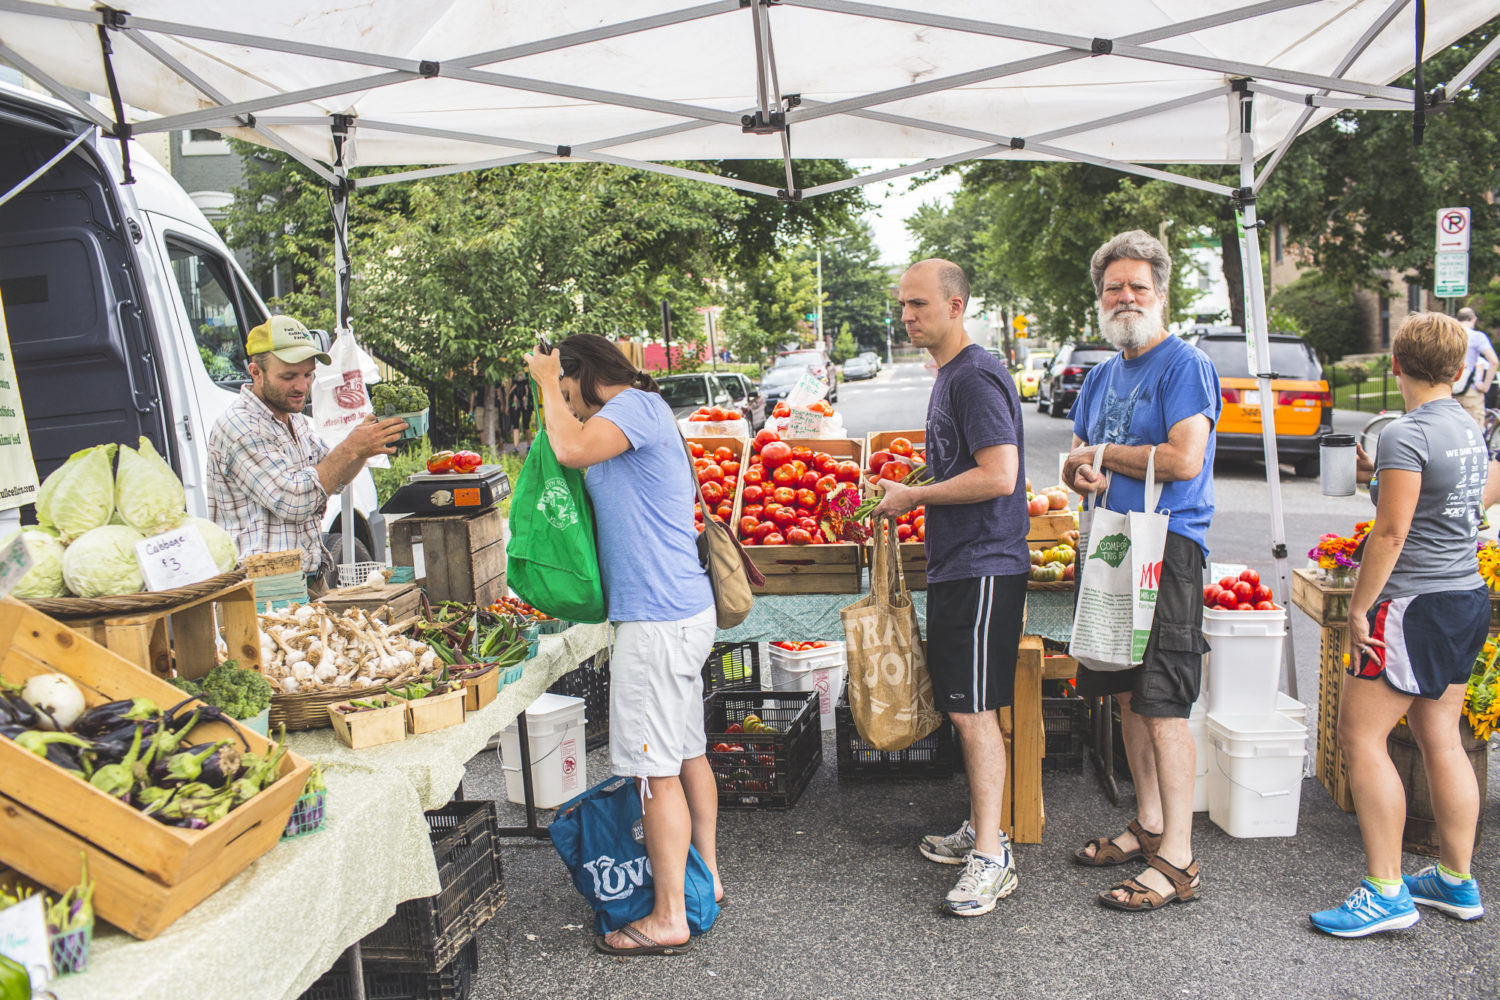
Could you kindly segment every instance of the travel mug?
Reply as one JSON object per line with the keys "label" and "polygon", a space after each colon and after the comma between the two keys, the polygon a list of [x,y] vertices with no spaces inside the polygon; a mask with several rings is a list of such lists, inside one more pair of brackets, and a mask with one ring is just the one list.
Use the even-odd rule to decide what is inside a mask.
{"label": "travel mug", "polygon": [[1355,440],[1354,435],[1330,433],[1322,437],[1319,444],[1321,492],[1326,496],[1350,496],[1356,493],[1357,466]]}

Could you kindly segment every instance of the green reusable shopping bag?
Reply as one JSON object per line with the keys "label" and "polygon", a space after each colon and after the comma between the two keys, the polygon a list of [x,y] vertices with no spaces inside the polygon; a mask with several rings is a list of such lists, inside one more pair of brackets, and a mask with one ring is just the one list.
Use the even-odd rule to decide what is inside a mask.
{"label": "green reusable shopping bag", "polygon": [[594,514],[581,471],[562,466],[552,450],[544,428],[536,435],[511,496],[507,566],[507,585],[534,607],[557,618],[576,622],[595,623],[605,621],[606,611],[596,545]]}

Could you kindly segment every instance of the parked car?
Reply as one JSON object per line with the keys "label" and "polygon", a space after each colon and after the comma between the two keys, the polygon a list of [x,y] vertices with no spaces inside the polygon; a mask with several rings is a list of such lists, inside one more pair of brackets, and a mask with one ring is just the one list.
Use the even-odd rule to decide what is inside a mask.
{"label": "parked car", "polygon": [[882,361],[878,352],[870,351],[860,353],[859,357],[866,359],[871,362],[876,373],[882,369]]}
{"label": "parked car", "polygon": [[[1316,476],[1319,472],[1319,438],[1332,429],[1333,398],[1316,353],[1297,335],[1273,333],[1269,336],[1270,357],[1264,367],[1279,376],[1271,381],[1278,456],[1292,465],[1298,476]],[[1183,338],[1207,354],[1219,377],[1223,408],[1216,430],[1216,451],[1219,456],[1262,458],[1264,454],[1261,421],[1262,401],[1258,383],[1249,368],[1244,334],[1233,328],[1221,328],[1208,332],[1190,332]]]}
{"label": "parked car", "polygon": [[675,418],[681,419],[690,415],[699,408],[716,406],[726,409],[737,409],[736,405],[729,391],[711,372],[666,375],[656,378],[664,398],[671,408]]}
{"label": "parked car", "polygon": [[1050,412],[1053,417],[1065,417],[1076,399],[1088,370],[1118,353],[1112,344],[1105,342],[1069,343],[1061,346],[1040,379],[1036,396],[1039,411]]}
{"label": "parked car", "polygon": [[837,403],[838,371],[821,348],[800,348],[780,352],[773,364],[773,369],[786,367],[810,369],[814,374],[826,379],[830,384],[826,397],[830,403]]}
{"label": "parked car", "polygon": [[875,377],[877,369],[873,363],[863,355],[847,359],[842,366],[842,374],[845,380],[860,380]]}
{"label": "parked car", "polygon": [[[770,416],[776,404],[784,399],[802,376],[811,369],[804,365],[793,366],[779,365],[771,368],[763,375],[760,384],[760,390],[764,400],[764,414]],[[823,398],[833,402],[830,385]]]}
{"label": "parked car", "polygon": [[738,373],[716,373],[714,377],[730,396],[734,406],[743,412],[753,431],[759,430],[766,420],[764,401],[757,384],[745,375]]}
{"label": "parked car", "polygon": [[1021,399],[1034,399],[1037,395],[1040,381],[1053,356],[1050,352],[1031,352],[1022,363],[1016,374],[1016,382]]}

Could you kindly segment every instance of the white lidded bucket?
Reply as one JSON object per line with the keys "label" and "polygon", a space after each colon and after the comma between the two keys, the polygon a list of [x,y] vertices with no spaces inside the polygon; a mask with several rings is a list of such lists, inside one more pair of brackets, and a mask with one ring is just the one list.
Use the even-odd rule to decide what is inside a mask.
{"label": "white lidded bucket", "polygon": [[1193,807],[1193,812],[1203,812],[1209,809],[1208,776],[1211,763],[1211,745],[1208,740],[1206,721],[1206,693],[1193,704],[1188,721],[1188,728],[1195,745],[1195,777]]}
{"label": "white lidded bucket", "polygon": [[1306,726],[1307,709],[1306,705],[1286,694],[1278,691],[1276,698],[1276,709],[1277,713],[1297,723]]}
{"label": "white lidded bucket", "polygon": [[1251,716],[1275,714],[1286,629],[1286,613],[1284,607],[1273,611],[1231,611],[1205,608],[1203,630],[1211,649],[1206,658],[1206,679],[1209,713]]}
{"label": "white lidded bucket", "polygon": [[[554,808],[574,797],[588,787],[586,771],[585,702],[582,698],[543,693],[526,710],[535,807]],[[518,723],[514,721],[501,732],[501,754],[508,801],[519,804],[525,804]]]}
{"label": "white lidded bucket", "polygon": [[787,651],[773,645],[769,647],[770,685],[772,690],[817,692],[819,697],[819,710],[821,730],[826,733],[835,731],[835,707],[843,693],[847,672],[844,643],[833,642],[824,648],[800,651]]}
{"label": "white lidded bucket", "polygon": [[1295,836],[1300,808],[1301,784],[1306,757],[1306,727],[1274,712],[1264,715],[1222,715],[1211,712],[1207,718],[1208,739],[1212,746],[1212,760],[1209,775],[1209,818],[1229,835],[1238,838],[1285,837]]}

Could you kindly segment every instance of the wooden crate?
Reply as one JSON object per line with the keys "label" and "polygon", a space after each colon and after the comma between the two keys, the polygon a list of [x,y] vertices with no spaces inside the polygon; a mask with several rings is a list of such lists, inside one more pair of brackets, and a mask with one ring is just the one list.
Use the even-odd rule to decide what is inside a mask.
{"label": "wooden crate", "polygon": [[140,668],[164,679],[173,676],[174,659],[177,676],[193,680],[204,676],[217,664],[217,641],[221,626],[229,658],[237,660],[242,668],[261,670],[257,609],[253,579],[246,579],[209,595],[159,611],[129,615],[71,619],[68,624],[73,629]]}
{"label": "wooden crate", "polygon": [[[737,457],[741,471],[737,479],[733,496],[728,499],[733,509],[728,524],[735,531],[742,502],[740,498],[744,487],[743,472],[749,461],[749,441],[739,438],[715,436],[691,439],[691,443],[702,445],[706,457],[711,457],[718,447],[728,447]],[[693,505],[698,503],[696,491],[693,495]],[[705,511],[705,516],[713,512]]]}
{"label": "wooden crate", "polygon": [[[862,589],[861,573],[864,563],[862,547],[853,543],[843,542],[818,545],[778,546],[749,546],[745,549],[754,564],[766,578],[765,586],[754,589],[756,594],[859,593]],[[863,443],[852,439],[786,439],[785,443],[793,447],[807,447],[815,452],[823,452],[841,460],[860,462],[863,454]],[[735,521],[742,506],[738,498],[735,505]]]}
{"label": "wooden crate", "polygon": [[1002,825],[1009,837],[1017,843],[1041,843],[1045,825],[1045,812],[1042,788],[1042,758],[1046,747],[1041,704],[1041,683],[1043,671],[1043,642],[1038,636],[1024,636],[1019,644],[1013,706],[1000,710],[1000,722],[1007,746],[1008,764],[1002,801]]}
{"label": "wooden crate", "polygon": [[358,750],[406,739],[408,727],[406,719],[407,709],[405,702],[392,696],[383,696],[389,703],[386,707],[358,712],[345,712],[348,703],[331,704],[326,707],[331,726],[338,738],[351,749]]}
{"label": "wooden crate", "polygon": [[1042,542],[1051,543],[1062,540],[1068,532],[1077,528],[1077,520],[1074,511],[1064,509],[1029,518],[1028,542]]}
{"label": "wooden crate", "polygon": [[398,584],[373,588],[347,588],[331,591],[318,601],[331,610],[338,612],[353,608],[373,615],[385,608],[389,609],[387,619],[389,623],[400,622],[419,614],[421,590],[414,584]]}
{"label": "wooden crate", "polygon": [[414,546],[421,545],[427,597],[433,602],[449,601],[486,606],[506,594],[506,555],[503,531],[505,519],[496,507],[470,516],[417,517],[407,516],[393,522],[390,530],[393,565],[415,566]]}
{"label": "wooden crate", "polygon": [[1342,755],[1337,743],[1336,732],[1340,697],[1346,674],[1344,658],[1349,646],[1347,628],[1324,626],[1320,642],[1320,664],[1318,698],[1318,737],[1316,749],[1317,776],[1336,804],[1345,811],[1353,811],[1352,793]]}
{"label": "wooden crate", "polygon": [[1353,591],[1353,587],[1331,587],[1319,580],[1315,569],[1300,568],[1292,570],[1291,601],[1321,627],[1342,627],[1347,618],[1350,598]]}
{"label": "wooden crate", "polygon": [[[7,740],[0,739],[0,864],[6,864],[59,893],[76,883],[82,853],[96,882],[94,908],[101,917],[140,939],[153,937],[277,844],[311,770],[307,761],[287,753],[276,783],[201,832],[164,825]],[[165,707],[179,702],[181,692],[69,627],[13,599],[0,598],[0,674],[13,684],[47,672],[63,673],[79,684],[90,707],[125,698],[145,697]],[[238,736],[256,753],[267,754],[272,744],[251,731],[216,722],[194,727],[195,742]]]}
{"label": "wooden crate", "polygon": [[925,452],[925,430],[889,431],[870,432],[866,435],[864,456],[871,456],[877,451],[886,449],[890,441],[898,437],[904,437],[911,441],[915,447]]}
{"label": "wooden crate", "polygon": [[251,578],[261,578],[302,572],[302,552],[294,549],[270,553],[258,553],[245,556],[242,560],[247,576]]}

